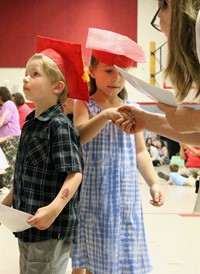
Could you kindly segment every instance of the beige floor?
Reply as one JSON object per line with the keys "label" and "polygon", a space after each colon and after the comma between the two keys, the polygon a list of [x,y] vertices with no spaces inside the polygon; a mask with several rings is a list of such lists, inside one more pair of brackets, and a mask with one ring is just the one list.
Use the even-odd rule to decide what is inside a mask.
{"label": "beige floor", "polygon": [[[144,217],[148,242],[154,270],[151,274],[200,274],[200,217],[189,215],[192,213],[197,194],[196,195],[193,188],[187,187],[169,186],[163,181],[160,182],[164,190],[166,198],[165,205],[161,208],[155,208],[149,204],[150,196],[148,190],[148,188],[139,175],[139,180],[143,201]],[[5,227],[1,226],[0,229],[0,274],[18,274],[18,252],[16,239],[13,236]],[[71,262],[69,262],[66,274],[71,273]],[[160,167],[156,169],[164,169]]]}

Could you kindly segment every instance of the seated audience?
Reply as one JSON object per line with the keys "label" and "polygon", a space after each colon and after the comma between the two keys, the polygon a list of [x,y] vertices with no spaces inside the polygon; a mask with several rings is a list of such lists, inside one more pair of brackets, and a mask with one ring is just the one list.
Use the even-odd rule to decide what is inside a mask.
{"label": "seated audience", "polygon": [[164,136],[160,135],[158,135],[159,138],[157,139],[163,140],[166,145],[167,146],[169,159],[171,159],[171,157],[178,154],[180,149],[179,143],[172,140]]}
{"label": "seated audience", "polygon": [[194,175],[191,175],[187,178],[183,176],[178,173],[179,167],[177,164],[173,164],[169,166],[170,170],[169,176],[164,173],[160,171],[158,172],[158,176],[163,179],[167,181],[168,181],[169,185],[187,186],[194,187],[196,182],[197,174],[196,172]]}
{"label": "seated audience", "polygon": [[20,129],[22,129],[23,126],[25,122],[26,116],[33,110],[25,103],[25,99],[23,95],[21,94],[23,93],[18,92],[17,93],[13,93],[12,96],[12,100],[15,104],[18,110],[19,114]]}
{"label": "seated audience", "polygon": [[157,148],[161,163],[164,165],[170,164],[169,163],[169,158],[168,149],[163,140],[156,140],[155,143],[156,148]]}
{"label": "seated audience", "polygon": [[149,137],[152,141],[152,144],[155,145],[155,141],[156,141],[158,136],[157,135],[156,133],[149,131],[145,130],[147,131],[144,131],[144,137],[146,141]]}
{"label": "seated audience", "polygon": [[187,177],[192,174],[200,170],[200,147],[192,146],[181,143],[180,144],[180,150],[179,154],[181,158],[185,160],[185,168],[182,169],[178,172],[182,175]]}
{"label": "seated audience", "polygon": [[148,137],[145,142],[146,146],[147,149],[150,155],[153,165],[154,166],[160,166],[162,164],[159,155],[157,148],[153,145],[152,139],[149,137]]}

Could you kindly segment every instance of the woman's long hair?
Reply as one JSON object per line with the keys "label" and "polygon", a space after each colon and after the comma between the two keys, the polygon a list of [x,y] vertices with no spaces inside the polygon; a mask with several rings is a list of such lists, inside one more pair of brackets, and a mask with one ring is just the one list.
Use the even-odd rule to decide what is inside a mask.
{"label": "woman's long hair", "polygon": [[181,102],[189,93],[191,88],[194,86],[196,90],[196,94],[194,94],[194,98],[198,97],[200,93],[200,63],[198,59],[196,47],[196,37],[195,28],[198,11],[200,10],[200,0],[171,0],[171,25],[170,34],[168,40],[168,64],[165,71],[165,76],[170,78],[173,86],[175,88],[177,101]]}

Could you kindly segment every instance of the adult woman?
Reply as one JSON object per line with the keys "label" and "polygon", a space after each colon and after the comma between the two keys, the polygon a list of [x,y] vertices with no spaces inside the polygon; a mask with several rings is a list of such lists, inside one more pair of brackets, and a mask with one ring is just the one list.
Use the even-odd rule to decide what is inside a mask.
{"label": "adult woman", "polygon": [[12,100],[15,104],[18,110],[19,114],[20,129],[22,129],[23,126],[25,122],[26,116],[33,110],[25,103],[25,99],[23,95],[21,94],[23,93],[18,92],[17,93],[13,93],[12,96]]}
{"label": "adult woman", "polygon": [[[155,27],[154,23],[157,16],[160,18],[160,30],[164,32],[168,39],[168,64],[165,73],[170,79],[175,89],[177,101],[180,102],[188,95],[192,87],[195,86],[196,92],[195,97],[198,98],[200,93],[200,54],[197,56],[197,48],[199,51],[200,43],[200,38],[199,34],[200,24],[200,0],[172,0],[165,0],[161,1],[158,1],[159,8],[152,21],[151,24]],[[184,107],[172,107],[159,103],[158,106],[165,114],[165,115],[156,114],[140,110],[130,106],[125,106],[118,109],[123,110],[135,117],[135,124],[132,129],[120,120],[114,123],[121,129],[131,133],[140,131],[145,129],[177,141],[197,146],[200,146],[200,110]],[[195,204],[194,212],[199,211],[200,206],[200,191]],[[196,35],[196,25],[198,32]]]}
{"label": "adult woman", "polygon": [[181,170],[180,171],[179,173],[188,177],[190,175],[194,174],[200,170],[200,147],[192,146],[190,146],[186,144],[180,143],[180,153],[179,151],[180,156],[185,162],[185,168]]}
{"label": "adult woman", "polygon": [[148,137],[145,142],[146,147],[150,155],[153,165],[154,166],[160,166],[162,164],[161,159],[159,156],[159,153],[157,148],[153,143],[151,138],[149,137]]}
{"label": "adult woman", "polygon": [[0,87],[0,105],[2,106],[0,110],[0,135],[1,147],[3,151],[4,152],[9,164],[9,168],[6,169],[6,173],[0,175],[0,187],[7,186],[5,187],[9,187],[13,184],[12,183],[14,172],[14,166],[17,150],[19,139],[21,132],[19,125],[19,116],[18,111],[15,105],[11,100],[11,95],[9,90],[5,87]]}
{"label": "adult woman", "polygon": [[158,140],[155,141],[155,145],[158,151],[158,156],[159,154],[161,164],[165,164],[163,165],[169,164],[169,156],[168,149],[163,140],[156,139]]}
{"label": "adult woman", "polygon": [[[196,94],[193,95],[199,98],[200,90],[200,67],[196,49],[196,35],[195,30],[198,13],[200,9],[200,0],[190,0],[186,1],[182,0],[164,1],[158,1],[159,8],[151,23],[154,27],[159,28],[154,23],[158,15],[160,22],[159,29],[164,32],[168,39],[168,64],[165,72],[166,76],[170,78],[175,89],[177,101],[182,101],[189,93],[192,87],[196,86]],[[184,107],[172,107],[159,103],[158,106],[162,111],[166,112],[166,115],[152,113],[134,108],[135,107],[127,106],[121,107],[120,110],[128,111],[135,119],[135,126],[131,129],[127,127],[127,132],[137,132],[144,129],[155,132],[160,135],[165,136],[174,140],[189,144],[200,146],[200,110]],[[126,124],[123,124],[121,120],[115,122],[121,129],[126,130]],[[200,43],[199,38],[198,43]]]}

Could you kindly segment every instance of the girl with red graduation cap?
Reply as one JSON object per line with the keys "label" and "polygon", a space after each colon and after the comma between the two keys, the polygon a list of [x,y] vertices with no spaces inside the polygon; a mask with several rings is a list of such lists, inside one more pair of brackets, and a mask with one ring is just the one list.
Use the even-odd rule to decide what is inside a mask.
{"label": "girl with red graduation cap", "polygon": [[77,196],[76,191],[82,179],[82,172],[79,151],[80,151],[79,134],[70,121],[62,111],[62,104],[66,99],[67,95],[72,98],[88,100],[88,90],[87,85],[82,79],[84,72],[80,45],[43,37],[37,37],[36,42],[36,50],[38,53],[32,56],[27,63],[25,76],[23,82],[23,90],[27,99],[33,101],[35,105],[35,110],[28,115],[22,131],[16,162],[13,188],[5,198],[2,203],[33,215],[27,222],[30,228],[23,231],[18,231],[14,233],[18,240],[20,255],[20,274],[26,274],[40,273],[47,274],[52,273],[65,274],[69,255],[70,242],[74,242],[76,234],[76,212]]}
{"label": "girl with red graduation cap", "polygon": [[73,269],[86,268],[86,273],[101,274],[144,274],[152,270],[146,242],[137,173],[138,168],[149,186],[152,199],[150,203],[155,206],[161,206],[163,202],[163,195],[148,152],[141,132],[134,135],[129,135],[119,130],[112,122],[120,119],[132,127],[132,120],[117,109],[124,104],[138,105],[127,100],[127,94],[125,88],[125,79],[119,74],[114,65],[124,68],[132,66],[134,62],[145,62],[144,54],[140,47],[132,40],[122,35],[108,31],[97,29],[89,29],[86,47],[93,50],[89,68],[90,80],[90,98],[89,103],[78,100],[74,107],[74,122],[80,134],[84,161],[84,171],[80,197],[80,214],[78,222],[78,232],[77,245],[73,248],[72,259]]}

